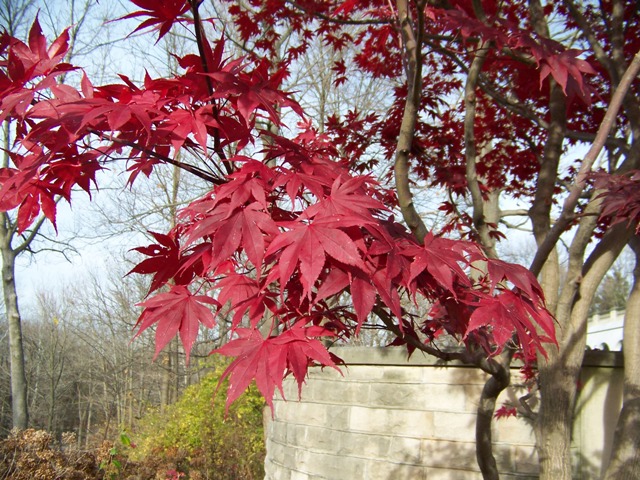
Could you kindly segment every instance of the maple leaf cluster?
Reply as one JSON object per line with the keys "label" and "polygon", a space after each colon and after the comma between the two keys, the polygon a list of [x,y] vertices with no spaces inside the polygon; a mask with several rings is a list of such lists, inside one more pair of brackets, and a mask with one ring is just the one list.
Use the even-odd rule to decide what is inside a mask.
{"label": "maple leaf cluster", "polygon": [[638,193],[640,190],[640,171],[635,170],[626,174],[618,175],[611,175],[602,173],[598,173],[593,175],[595,187],[603,191],[599,196],[604,197],[602,210],[600,216],[600,220],[606,225],[614,225],[618,223],[626,223],[630,226],[635,225],[635,234],[640,233],[640,200]]}
{"label": "maple leaf cluster", "polygon": [[[445,332],[474,349],[481,346],[489,357],[518,345],[527,361],[533,360],[545,342],[554,342],[554,320],[545,308],[542,290],[528,269],[486,257],[477,244],[444,238],[430,232],[421,243],[395,220],[388,194],[371,176],[358,173],[358,164],[340,155],[331,136],[317,133],[293,98],[281,89],[287,65],[273,67],[265,59],[226,59],[224,37],[210,43],[196,18],[198,2],[176,1],[164,3],[135,0],[140,9],[126,18],[148,17],[137,29],[153,27],[162,37],[177,21],[194,26],[200,52],[178,58],[182,73],[170,78],[145,78],[140,86],[123,75],[120,83],[95,87],[84,73],[78,87],[56,82],[59,75],[77,68],[61,62],[69,46],[66,31],[48,47],[36,19],[30,32],[28,45],[4,32],[0,38],[0,119],[15,122],[16,148],[11,154],[12,165],[0,170],[0,209],[18,209],[18,229],[24,232],[41,213],[55,224],[56,200],[61,197],[70,202],[75,186],[90,193],[107,161],[126,155],[130,184],[150,175],[157,164],[171,164],[210,182],[212,190],[180,211],[175,228],[165,233],[152,233],[155,243],[135,249],[146,257],[131,272],[152,276],[149,297],[142,302],[137,334],[154,326],[157,353],[178,334],[188,358],[201,326],[214,329],[217,315],[230,315],[232,339],[216,353],[236,357],[224,376],[230,376],[229,403],[254,380],[270,405],[275,389],[282,391],[282,378],[290,372],[301,387],[310,364],[336,367],[337,361],[322,344],[320,337],[349,338],[369,322],[382,321],[410,351]],[[260,127],[266,123],[281,127],[283,108],[299,116],[296,134],[289,139]],[[426,318],[417,318],[409,312],[411,304],[433,305]]]}

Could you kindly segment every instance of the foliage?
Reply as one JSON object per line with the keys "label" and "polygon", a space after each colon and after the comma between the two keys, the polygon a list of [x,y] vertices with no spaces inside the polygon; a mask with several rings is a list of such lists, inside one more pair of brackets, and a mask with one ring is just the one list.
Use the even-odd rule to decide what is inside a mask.
{"label": "foliage", "polygon": [[601,216],[614,222],[626,222],[631,226],[635,228],[637,234],[640,232],[640,200],[637,194],[638,188],[640,185],[640,171],[635,170],[626,174],[616,175],[594,175],[596,186],[604,191],[602,195],[604,198],[604,206]]}
{"label": "foliage", "polygon": [[613,310],[617,310],[624,311],[626,307],[628,297],[631,286],[629,280],[625,275],[621,268],[618,267],[611,270],[605,277],[596,294],[592,308],[592,312],[603,315]]}
{"label": "foliage", "polygon": [[198,383],[187,388],[178,402],[169,406],[163,411],[157,411],[145,416],[141,421],[136,435],[137,447],[131,454],[132,458],[147,464],[156,461],[160,463],[174,461],[176,470],[192,474],[197,471],[206,478],[227,479],[256,479],[264,477],[264,443],[263,418],[264,400],[254,386],[236,400],[226,414],[222,391],[218,392],[220,378],[225,365],[219,363],[215,370]]}
{"label": "foliage", "polygon": [[[18,208],[18,229],[23,232],[41,211],[55,224],[57,197],[70,201],[75,186],[89,193],[106,161],[126,154],[131,184],[159,163],[174,164],[213,184],[213,190],[181,211],[177,225],[167,234],[154,234],[157,243],[138,250],[149,257],[132,271],[153,275],[152,296],[142,303],[139,331],[155,326],[158,350],[179,334],[188,356],[200,325],[214,326],[208,304],[220,308],[228,302],[234,314],[232,330],[238,338],[217,351],[236,358],[224,376],[231,375],[230,403],[253,379],[269,404],[285,373],[292,373],[301,387],[310,364],[337,365],[317,337],[328,336],[349,337],[374,315],[414,350],[418,331],[429,337],[441,329],[488,357],[499,353],[515,339],[530,362],[554,336],[553,320],[544,307],[544,296],[535,278],[525,269],[486,256],[482,249],[470,242],[448,240],[433,234],[412,235],[393,220],[393,211],[384,202],[394,197],[371,177],[353,170],[354,159],[342,158],[330,138],[315,131],[296,102],[279,87],[287,74],[286,65],[273,66],[265,59],[226,59],[224,36],[208,41],[198,13],[198,2],[190,2],[193,21],[184,19],[195,32],[199,54],[178,58],[184,73],[170,79],[146,77],[142,86],[123,76],[121,85],[94,86],[83,73],[80,89],[56,83],[56,78],[77,68],[62,62],[69,42],[65,31],[49,46],[36,19],[27,44],[3,34],[0,53],[5,55],[0,119],[11,118],[17,122],[16,137],[22,148],[11,154],[13,166],[2,170],[1,208]],[[292,139],[259,128],[263,120],[282,128],[281,109],[288,109],[301,120]],[[429,319],[415,323],[403,306],[402,300],[435,304]],[[180,14],[187,2],[168,9],[152,7],[150,26],[160,23],[160,36],[170,24],[169,13]],[[200,167],[176,158],[184,150],[205,162]],[[266,337],[257,328],[267,320]],[[571,79],[581,72],[569,69]]]}
{"label": "foliage", "polygon": [[127,465],[127,454],[131,448],[135,448],[135,444],[132,443],[128,435],[123,431],[119,437],[119,442],[112,442],[105,441],[98,450],[97,458],[98,462],[98,467],[105,479],[114,480],[122,477]]}

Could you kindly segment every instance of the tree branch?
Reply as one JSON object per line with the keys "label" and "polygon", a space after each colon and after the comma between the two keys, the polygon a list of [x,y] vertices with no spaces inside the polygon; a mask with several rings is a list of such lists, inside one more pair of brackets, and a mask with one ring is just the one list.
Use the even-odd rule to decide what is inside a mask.
{"label": "tree branch", "polygon": [[[191,8],[194,21],[194,28],[196,40],[204,74],[210,73],[210,67],[207,62],[207,56],[205,50],[205,36],[203,32],[203,28],[199,13],[199,6],[202,0],[190,0]],[[227,160],[226,154],[222,148],[219,133],[219,129],[215,127],[214,142],[214,150],[220,159],[221,159],[227,173],[229,174],[233,172],[233,164]],[[211,98],[215,92],[210,75],[205,75],[208,91]],[[216,120],[218,119],[218,107],[212,98],[213,115]]]}
{"label": "tree branch", "polygon": [[136,143],[120,139],[96,130],[91,130],[91,132],[103,139],[129,147],[147,155],[182,169],[210,183],[217,185],[224,183],[223,180],[193,165],[178,161],[167,156],[158,153],[136,144]]}
{"label": "tree branch", "polygon": [[500,355],[500,361],[495,363],[499,366],[496,372],[486,381],[482,391],[479,404],[477,409],[476,432],[476,458],[481,471],[483,475],[484,480],[499,480],[499,472],[493,451],[492,436],[492,425],[497,399],[501,392],[505,390],[510,384],[510,371],[509,366],[515,352],[512,348],[505,348]]}
{"label": "tree branch", "polygon": [[497,258],[493,241],[490,236],[484,213],[484,201],[476,168],[477,154],[475,131],[476,105],[477,101],[476,90],[484,62],[491,47],[490,42],[481,44],[477,49],[467,76],[464,101],[465,108],[464,129],[464,136],[467,184],[472,200],[472,216],[473,224],[486,255],[492,258]]}
{"label": "tree branch", "polygon": [[415,208],[409,182],[409,173],[410,169],[409,160],[413,142],[421,96],[422,64],[422,57],[421,53],[422,39],[421,34],[424,22],[424,13],[422,8],[417,8],[417,23],[415,31],[409,9],[408,0],[397,0],[398,21],[405,53],[405,67],[407,78],[407,95],[398,139],[394,166],[395,180],[399,205],[405,222],[420,243],[422,243],[427,232],[427,228]]}
{"label": "tree branch", "polygon": [[599,128],[595,139],[583,161],[575,181],[570,190],[568,196],[565,200],[561,214],[540,245],[532,262],[530,268],[533,274],[537,275],[560,237],[574,217],[574,210],[586,185],[587,177],[594,163],[603,147],[608,136],[615,123],[616,117],[624,99],[633,81],[640,71],[640,52],[638,52],[624,74],[612,97],[604,118]]}

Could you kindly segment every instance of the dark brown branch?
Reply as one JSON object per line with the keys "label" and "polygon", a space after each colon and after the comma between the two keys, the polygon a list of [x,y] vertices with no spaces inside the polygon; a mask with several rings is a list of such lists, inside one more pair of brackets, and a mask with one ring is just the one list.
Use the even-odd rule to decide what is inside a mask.
{"label": "dark brown branch", "polygon": [[563,0],[563,2],[570,12],[573,19],[584,34],[595,54],[596,58],[607,70],[614,83],[617,84],[618,80],[618,74],[611,60],[598,40],[596,34],[594,33],[582,12],[577,6],[573,0]]}
{"label": "dark brown branch", "polygon": [[[194,24],[194,30],[199,54],[204,74],[205,73],[210,73],[210,69],[207,60],[207,56],[205,50],[204,39],[204,35],[198,7],[201,2],[198,0],[190,0],[190,1]],[[207,84],[207,89],[210,96],[213,96],[214,90],[211,78],[207,75],[204,76]]]}
{"label": "dark brown branch", "polygon": [[208,172],[190,164],[178,161],[172,158],[158,153],[154,151],[138,145],[133,142],[117,138],[99,131],[92,130],[92,132],[101,138],[121,145],[126,146],[152,157],[182,169],[206,181],[216,185],[224,183],[224,181]]}
{"label": "dark brown branch", "polygon": [[406,334],[395,324],[391,315],[381,307],[373,307],[373,312],[384,324],[386,329],[390,331],[400,339],[416,349],[446,362],[457,361],[467,365],[472,365],[476,366],[486,373],[493,375],[499,375],[502,367],[494,358],[487,358],[486,352],[480,349],[475,351],[471,351],[467,349],[455,351],[443,351],[424,343],[416,337]]}
{"label": "dark brown branch", "polygon": [[[481,79],[479,85],[483,92],[489,96],[494,101],[508,110],[529,120],[539,127],[548,130],[551,124],[539,116],[525,105],[516,101],[508,99],[494,88],[489,85],[489,83]],[[592,143],[595,139],[597,134],[583,131],[565,130],[565,137],[574,140]],[[622,138],[617,138],[614,136],[608,136],[605,143],[608,147],[621,149],[627,153],[628,147],[626,140]]]}
{"label": "dark brown branch", "polygon": [[[204,74],[210,73],[210,67],[207,62],[207,56],[205,50],[205,38],[198,8],[201,2],[200,0],[190,0],[194,23],[194,28],[196,40]],[[228,174],[233,173],[233,164],[228,161],[225,153],[221,145],[219,130],[216,128],[213,136],[214,142],[214,150],[222,162]],[[205,75],[208,91],[211,98],[215,93],[211,78],[207,75]],[[212,99],[213,114],[214,118],[218,119],[218,107]]]}
{"label": "dark brown branch", "polygon": [[477,409],[476,432],[476,458],[484,480],[499,480],[499,472],[493,451],[492,434],[492,425],[497,399],[501,392],[505,390],[510,384],[510,371],[509,367],[515,350],[506,347],[500,355],[500,361],[495,363],[499,366],[496,372],[486,381],[482,391],[479,404]]}
{"label": "dark brown branch", "polygon": [[[30,246],[39,232],[42,226],[48,217],[42,214],[35,224],[30,228],[28,233],[21,243],[16,247],[14,249],[15,254],[18,255],[24,251],[30,248]],[[55,203],[58,203],[62,197],[58,197],[55,201]],[[16,232],[12,231],[11,236]]]}

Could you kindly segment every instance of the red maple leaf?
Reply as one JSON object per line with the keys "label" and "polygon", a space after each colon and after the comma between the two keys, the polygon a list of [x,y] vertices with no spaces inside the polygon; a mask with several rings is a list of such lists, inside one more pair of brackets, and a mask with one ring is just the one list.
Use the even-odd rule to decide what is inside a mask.
{"label": "red maple leaf", "polygon": [[191,349],[198,335],[200,322],[209,328],[213,328],[215,324],[214,316],[210,309],[207,305],[219,306],[218,302],[206,295],[193,295],[184,285],[171,286],[170,292],[159,293],[138,305],[144,308],[136,324],[138,330],[136,337],[156,323],[156,347],[155,358],[164,347],[179,333],[187,360],[189,360]]}
{"label": "red maple leaf", "polygon": [[150,17],[135,28],[134,32],[150,27],[159,30],[159,35],[157,41],[167,34],[175,22],[190,9],[190,3],[186,0],[165,0],[161,1],[155,0],[131,0],[131,2],[143,9],[126,15],[122,19],[141,17]]}
{"label": "red maple leaf", "polygon": [[287,371],[292,372],[300,388],[306,376],[310,362],[315,361],[324,366],[330,366],[339,371],[332,357],[320,341],[313,337],[332,335],[333,333],[320,327],[306,327],[299,323],[277,336],[264,339],[257,329],[236,329],[238,337],[213,352],[228,356],[236,357],[222,375],[221,382],[229,376],[230,380],[227,395],[227,409],[232,402],[239,397],[254,380],[258,388],[273,412],[273,398],[276,387],[284,397],[282,382]]}
{"label": "red maple leaf", "polygon": [[487,259],[487,269],[490,282],[490,290],[492,291],[502,282],[506,280],[525,293],[532,302],[542,305],[544,304],[544,294],[537,280],[528,269],[520,265],[512,264],[496,259]]}
{"label": "red maple leaf", "polygon": [[212,252],[210,268],[214,268],[231,257],[240,247],[244,250],[248,258],[256,268],[260,268],[265,254],[266,244],[265,238],[277,235],[279,231],[274,221],[262,208],[256,201],[246,206],[232,209],[230,203],[217,204],[207,216],[201,219],[190,232],[187,244],[190,244],[199,239],[205,237],[212,237]]}
{"label": "red maple leaf", "polygon": [[145,247],[139,247],[132,249],[149,257],[138,264],[126,274],[134,273],[143,274],[153,274],[149,292],[153,292],[165,284],[176,275],[180,267],[180,246],[174,237],[154,232],[149,232],[159,243],[149,245]]}
{"label": "red maple leaf", "polygon": [[291,229],[282,233],[274,239],[264,255],[268,256],[282,250],[279,254],[278,268],[281,287],[283,290],[295,270],[299,265],[304,294],[309,295],[328,258],[338,262],[358,268],[363,271],[368,271],[355,242],[343,229],[363,223],[360,217],[346,217],[336,216],[315,220],[309,223],[301,222],[294,222],[289,224]]}
{"label": "red maple leaf", "polygon": [[636,234],[640,233],[640,189],[640,171],[635,170],[623,175],[594,174],[596,188],[606,190],[598,196],[604,198],[602,210],[600,216],[601,221],[609,220],[614,225],[621,222],[626,222],[630,227],[635,229]]}
{"label": "red maple leaf", "polygon": [[247,276],[231,273],[216,283],[216,287],[221,289],[217,298],[221,305],[230,302],[232,310],[235,312],[232,321],[233,328],[237,327],[240,323],[244,314],[248,312],[250,324],[255,327],[262,318],[268,303],[269,296],[261,287],[258,281]]}
{"label": "red maple leaf", "polygon": [[[515,331],[527,362],[553,337],[554,320],[545,309],[541,288],[525,269],[485,258],[478,246],[429,233],[422,242],[388,217],[400,202],[392,190],[393,175],[384,166],[395,154],[408,88],[397,81],[403,73],[402,46],[392,22],[374,22],[352,35],[316,17],[313,31],[306,14],[292,15],[292,2],[271,2],[264,8],[252,1],[250,9],[234,4],[229,10],[245,38],[256,48],[244,58],[226,59],[223,38],[211,46],[195,14],[200,1],[133,0],[140,9],[123,18],[144,18],[136,30],[152,28],[162,37],[177,22],[199,29],[197,52],[177,59],[184,73],[167,78],[145,77],[138,85],[122,74],[119,83],[94,87],[85,75],[78,89],[58,83],[57,74],[69,68],[60,63],[67,46],[66,32],[48,48],[38,24],[33,25],[28,44],[0,35],[0,119],[15,120],[16,153],[9,154],[10,167],[0,171],[0,208],[19,208],[18,225],[22,231],[42,212],[54,222],[56,196],[69,200],[77,185],[88,193],[103,162],[126,158],[130,184],[151,173],[156,163],[180,166],[214,186],[180,213],[177,226],[167,234],[153,233],[154,244],[134,249],[147,257],[129,272],[151,275],[152,297],[143,302],[137,335],[154,325],[156,332],[156,355],[175,336],[179,334],[188,357],[201,325],[214,326],[212,307],[229,306],[234,338],[217,352],[238,357],[224,374],[230,379],[229,403],[253,380],[269,402],[285,375],[291,372],[301,387],[311,362],[334,366],[334,360],[316,337],[335,331],[346,337],[360,328],[374,310],[393,320],[402,333],[396,344],[447,332],[474,348],[480,345],[492,356],[510,342]],[[276,64],[259,52],[274,51],[276,24],[287,21],[297,44],[280,58],[293,59],[305,53],[308,41],[316,37],[337,49],[354,47],[353,66],[364,79],[383,77],[396,87],[387,112],[333,114],[325,135],[304,119],[291,139],[263,129],[265,116],[272,126],[284,126],[282,106],[302,115],[302,110],[281,87],[290,63]],[[491,6],[492,24],[478,19],[467,2],[454,2],[450,9],[428,10],[433,19],[423,26],[430,41],[454,37],[473,46],[479,37],[495,43],[483,67],[483,81],[504,78],[496,94],[511,94],[543,119],[549,112],[532,79],[535,61],[516,68],[520,57],[536,59],[543,77],[551,74],[566,91],[588,89],[582,77],[590,69],[572,52],[524,32],[527,22],[513,22]],[[439,185],[454,196],[467,193],[461,111],[445,108],[442,98],[463,88],[460,64],[437,52],[451,48],[447,41],[423,54],[430,79],[422,87],[409,171],[415,186]],[[507,117],[498,102],[490,101],[478,90],[477,140],[496,146],[476,161],[484,195],[513,177],[521,185],[504,191],[510,195],[535,177],[534,153],[523,154],[521,132],[526,132],[527,144],[543,142],[544,134],[513,112]],[[355,11],[382,20],[395,14],[385,5],[343,0],[313,4],[314,12],[327,16]],[[446,226],[467,236],[474,220],[451,197],[443,209],[452,218]],[[403,302],[410,299],[435,305],[430,319],[419,324]],[[454,55],[464,64],[475,48],[458,48]],[[353,65],[338,62],[334,70],[345,80]],[[272,332],[266,339],[255,328],[264,319]],[[192,293],[205,284],[213,287],[207,295]],[[476,263],[487,266],[487,276],[476,275]],[[516,53],[504,59],[504,46]],[[637,217],[637,208],[630,204],[630,214]],[[378,184],[367,172],[380,176]],[[585,132],[592,125],[578,125]]]}
{"label": "red maple leaf", "polygon": [[329,217],[341,215],[351,216],[356,215],[360,216],[367,221],[371,219],[372,212],[380,210],[386,210],[385,206],[370,195],[366,188],[368,183],[372,182],[371,178],[360,176],[350,178],[340,177],[336,178],[331,188],[330,194],[323,198],[317,203],[306,210],[305,214],[311,217]]}
{"label": "red maple leaf", "polygon": [[414,257],[411,265],[409,283],[423,273],[427,273],[442,287],[455,296],[456,290],[454,283],[459,282],[470,285],[468,277],[461,267],[469,264],[469,259],[464,256],[463,244],[429,234],[425,238],[422,246],[413,246],[406,249],[405,253]]}
{"label": "red maple leaf", "polygon": [[[485,297],[481,299],[479,305],[470,316],[465,335],[466,338],[471,332],[484,328],[490,332],[496,345],[496,351],[489,354],[499,353],[511,339],[515,332],[522,348],[525,360],[533,359],[538,351],[545,354],[543,342],[556,343],[554,324],[554,320],[547,310],[538,306],[534,307],[528,300],[511,291],[504,291],[495,297]],[[543,333],[539,334],[536,326],[542,327]]]}
{"label": "red maple leaf", "polygon": [[497,419],[507,418],[512,417],[516,417],[517,415],[517,409],[514,407],[506,404],[504,405],[503,405],[495,411],[494,417]]}

